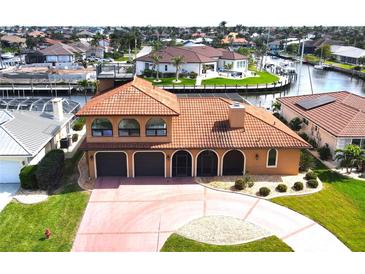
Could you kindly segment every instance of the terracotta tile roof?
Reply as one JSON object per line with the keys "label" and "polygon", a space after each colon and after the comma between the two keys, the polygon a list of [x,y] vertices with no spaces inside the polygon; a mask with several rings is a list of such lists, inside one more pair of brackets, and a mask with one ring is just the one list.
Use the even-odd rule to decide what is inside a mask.
{"label": "terracotta tile roof", "polygon": [[268,112],[263,109],[253,106],[246,106],[245,123],[245,128],[235,129],[230,128],[228,119],[229,105],[234,103],[226,99],[216,98],[179,98],[178,101],[180,105],[180,115],[172,117],[172,141],[168,143],[127,143],[123,142],[107,143],[84,143],[82,149],[124,149],[128,148],[163,149],[200,148],[268,148],[272,147],[281,148],[306,148],[310,146],[296,134]]}
{"label": "terracotta tile roof", "polygon": [[311,121],[335,136],[340,137],[365,137],[365,98],[345,91],[326,93],[337,100],[331,103],[308,110],[302,108],[296,104],[300,100],[312,98],[317,98],[325,94],[321,94],[298,96],[286,97],[277,99],[283,104],[307,119]]}
{"label": "terracotta tile roof", "polygon": [[221,49],[215,48],[208,46],[196,46],[192,47],[168,47],[161,50],[157,52],[153,52],[149,54],[140,57],[135,60],[140,61],[152,62],[152,55],[156,54],[162,57],[160,63],[170,63],[172,58],[176,56],[184,56],[184,63],[197,63],[216,62],[218,58],[228,59],[233,60],[238,60],[247,59],[246,57],[238,53],[232,52],[226,49]]}
{"label": "terracotta tile roof", "polygon": [[101,95],[97,96],[92,99],[84,106],[80,110],[76,115],[83,116],[93,116],[100,115],[98,116],[121,115],[154,115],[169,116],[178,115],[180,112],[179,104],[176,95],[154,86],[148,81],[136,77],[134,80],[127,84],[123,85]]}

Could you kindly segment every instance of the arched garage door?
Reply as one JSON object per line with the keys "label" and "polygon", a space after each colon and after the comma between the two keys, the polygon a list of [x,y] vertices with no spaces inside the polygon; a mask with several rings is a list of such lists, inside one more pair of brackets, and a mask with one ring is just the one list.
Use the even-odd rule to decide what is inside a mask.
{"label": "arched garage door", "polygon": [[199,154],[197,161],[197,176],[203,177],[212,176],[217,176],[218,162],[218,158],[216,154],[212,151],[208,150],[205,150]]}
{"label": "arched garage door", "polygon": [[224,155],[223,162],[223,175],[243,175],[244,171],[244,156],[241,151],[235,150],[231,150]]}
{"label": "arched garage door", "polygon": [[99,152],[97,153],[96,154],[96,163],[97,177],[106,176],[127,176],[127,162],[125,153],[121,152]]}
{"label": "arched garage door", "polygon": [[165,175],[165,161],[164,154],[161,152],[136,152],[134,155],[134,166],[135,176],[160,176],[164,177]]}

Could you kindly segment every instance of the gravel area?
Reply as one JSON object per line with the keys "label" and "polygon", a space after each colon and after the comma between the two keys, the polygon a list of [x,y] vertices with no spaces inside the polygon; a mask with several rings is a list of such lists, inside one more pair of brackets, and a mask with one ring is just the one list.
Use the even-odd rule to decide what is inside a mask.
{"label": "gravel area", "polygon": [[17,200],[19,202],[25,204],[34,204],[42,202],[48,199],[48,195],[47,195],[46,191],[41,191],[39,190],[35,191],[31,191],[22,189],[18,191],[18,192],[13,198]]}
{"label": "gravel area", "polygon": [[271,233],[258,226],[234,217],[224,216],[207,216],[192,221],[176,231],[176,233],[184,237],[197,241],[210,244],[221,245],[228,245],[239,244],[253,241],[272,235]]}
{"label": "gravel area", "polygon": [[[227,176],[208,178],[210,177],[205,177],[197,178],[196,181],[198,183],[211,188],[216,189],[227,191],[240,193],[261,198],[270,199],[275,197],[295,195],[304,195],[314,193],[320,191],[323,187],[322,181],[318,180],[319,184],[317,188],[310,188],[306,186],[306,180],[304,179],[305,173],[300,173],[300,174],[291,176],[271,175],[249,175],[254,180],[254,184],[250,189],[249,187],[245,189],[240,191],[235,189],[234,184],[235,180],[243,177],[241,176]],[[270,194],[265,197],[258,196],[258,192],[261,187],[266,187],[270,189]],[[287,185],[287,192],[281,193],[275,190],[278,184],[283,184]],[[294,183],[299,181],[303,183],[304,189],[300,191],[295,191],[293,188]]]}

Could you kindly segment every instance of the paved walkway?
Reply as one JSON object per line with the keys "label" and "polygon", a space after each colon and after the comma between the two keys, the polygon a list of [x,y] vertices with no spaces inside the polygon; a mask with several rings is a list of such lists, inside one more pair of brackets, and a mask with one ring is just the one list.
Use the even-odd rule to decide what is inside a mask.
{"label": "paved walkway", "polygon": [[231,193],[222,192],[206,188],[191,182],[191,179],[157,179],[153,178],[133,179],[124,179],[110,177],[97,180],[97,187],[93,191],[88,205],[79,228],[73,247],[73,251],[159,251],[168,237],[176,230],[185,224],[202,216],[215,215],[222,215],[240,218],[260,226],[276,235],[296,251],[344,252],[349,250],[334,235],[318,224],[304,216],[286,208],[262,199]]}
{"label": "paved walkway", "polygon": [[6,205],[10,202],[18,190],[20,186],[20,184],[10,183],[8,184],[0,184],[0,212],[4,209]]}

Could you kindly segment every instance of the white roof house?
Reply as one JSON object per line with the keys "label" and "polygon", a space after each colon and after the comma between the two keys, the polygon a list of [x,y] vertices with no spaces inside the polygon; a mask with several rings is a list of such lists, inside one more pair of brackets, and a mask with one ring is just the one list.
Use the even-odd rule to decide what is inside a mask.
{"label": "white roof house", "polygon": [[358,64],[358,59],[365,56],[365,50],[360,48],[358,48],[351,46],[346,46],[332,45],[331,48],[332,55],[333,55],[340,61],[345,63]]}
{"label": "white roof house", "polygon": [[[18,183],[20,169],[24,166],[30,164],[37,164],[49,150],[58,148],[59,139],[66,137],[69,131],[69,126],[74,114],[55,111],[55,112],[19,110],[0,109],[0,183]],[[51,101],[55,104],[62,104],[62,99],[58,101]]]}

